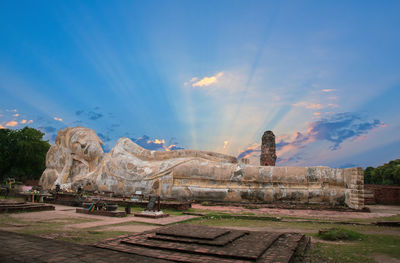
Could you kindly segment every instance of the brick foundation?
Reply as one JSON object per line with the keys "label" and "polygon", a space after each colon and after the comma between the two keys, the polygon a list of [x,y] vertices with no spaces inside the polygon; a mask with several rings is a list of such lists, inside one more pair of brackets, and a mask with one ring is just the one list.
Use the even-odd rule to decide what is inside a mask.
{"label": "brick foundation", "polygon": [[400,204],[400,186],[392,186],[378,185],[366,184],[365,186],[365,190],[367,190],[373,193],[373,201],[378,204]]}

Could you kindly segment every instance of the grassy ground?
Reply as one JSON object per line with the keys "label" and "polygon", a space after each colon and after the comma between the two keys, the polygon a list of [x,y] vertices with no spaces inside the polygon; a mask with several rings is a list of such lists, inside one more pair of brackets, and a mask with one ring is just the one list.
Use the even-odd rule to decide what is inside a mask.
{"label": "grassy ground", "polygon": [[358,241],[330,243],[317,242],[313,246],[309,254],[309,262],[317,262],[321,260],[324,262],[375,262],[374,255],[380,254],[389,256],[395,258],[400,259],[400,240],[399,236],[387,235],[370,234],[368,235],[364,235],[362,239]]}
{"label": "grassy ground", "polygon": [[[391,258],[400,259],[400,229],[395,227],[381,227],[370,224],[366,225],[353,224],[340,224],[333,221],[321,222],[321,219],[315,220],[307,218],[299,222],[297,217],[286,217],[278,218],[274,216],[261,215],[265,217],[261,219],[248,219],[238,218],[233,215],[248,216],[254,216],[255,214],[251,212],[233,214],[216,212],[204,210],[189,209],[189,212],[206,214],[206,216],[187,221],[186,223],[199,225],[231,227],[243,227],[248,229],[272,231],[292,231],[305,233],[313,238],[313,243],[306,257],[306,262],[374,262],[375,255],[385,255]],[[78,229],[65,228],[66,225],[75,224],[93,221],[92,219],[80,218],[61,218],[46,220],[38,222],[31,222],[14,218],[7,214],[0,214],[0,227],[12,231],[29,234],[81,244],[92,244],[107,238],[114,237],[129,233],[121,231],[111,231],[106,229],[111,225],[76,230]],[[326,241],[317,236],[318,230],[336,227],[361,233],[361,237],[353,241]],[[379,221],[400,221],[400,215],[384,218],[380,218]],[[171,210],[163,210],[163,212],[173,215],[182,215],[183,211]],[[145,226],[147,224],[132,222],[116,224],[111,226],[120,226],[133,224]],[[137,207],[131,207],[132,213],[143,211],[143,208]],[[368,219],[360,222],[366,223],[376,221],[378,219]],[[341,221],[351,220],[345,218]]]}

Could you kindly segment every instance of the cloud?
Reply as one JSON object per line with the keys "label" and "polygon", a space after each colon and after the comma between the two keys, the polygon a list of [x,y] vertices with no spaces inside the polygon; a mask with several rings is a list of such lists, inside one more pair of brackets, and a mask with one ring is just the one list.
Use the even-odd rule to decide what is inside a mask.
{"label": "cloud", "polygon": [[152,143],[157,144],[165,144],[165,140],[164,139],[158,140],[160,139],[154,139],[156,140],[151,141],[153,140],[148,140],[147,143],[150,144]]}
{"label": "cloud", "polygon": [[224,142],[224,144],[223,148],[226,149],[229,143],[226,139]]}
{"label": "cloud", "polygon": [[337,90],[335,89],[323,89],[320,91],[327,92],[332,92]]}
{"label": "cloud", "polygon": [[248,158],[253,154],[256,153],[257,156],[255,157],[259,157],[259,156],[261,152],[261,145],[259,144],[256,144],[249,146],[244,150],[240,151],[237,157],[237,159]]}
{"label": "cloud", "polygon": [[33,120],[30,120],[26,123],[29,124],[33,123]]}
{"label": "cloud", "polygon": [[20,115],[17,113],[12,115],[15,117],[18,117]]}
{"label": "cloud", "polygon": [[303,102],[298,102],[294,104],[292,104],[292,106],[297,107],[302,107],[308,109],[315,110],[319,110],[325,108],[335,108],[339,107],[338,104],[334,104],[332,103],[325,105],[318,103],[313,103],[307,102],[301,101]]}
{"label": "cloud", "polygon": [[54,117],[54,120],[62,122],[64,120],[62,118]]}
{"label": "cloud", "polygon": [[82,116],[87,118],[91,120],[97,120],[103,117],[105,115],[102,113],[97,111],[101,108],[100,107],[96,107],[92,110],[88,112],[84,110],[77,110],[75,113],[76,116]]}
{"label": "cloud", "polygon": [[307,102],[299,102],[291,105],[294,105],[292,106],[299,107],[303,107],[309,109],[321,109],[325,107],[321,104],[315,104]]}
{"label": "cloud", "polygon": [[28,121],[24,119],[19,122],[22,124],[24,124]]}
{"label": "cloud", "polygon": [[143,135],[142,137],[135,139],[137,138],[131,138],[131,140],[140,146],[148,150],[163,151],[169,151],[173,150],[184,149],[176,145],[177,143],[167,145],[165,142],[165,139],[157,139],[151,140],[149,136]]}
{"label": "cloud", "polygon": [[[298,131],[290,135],[282,135],[276,137],[276,146],[278,158],[277,163],[282,164],[297,162],[300,160],[304,159],[304,149],[308,145],[317,141],[326,141],[330,143],[329,150],[334,151],[340,149],[341,144],[348,140],[352,141],[360,139],[373,129],[376,128],[385,126],[385,124],[379,120],[367,120],[357,114],[347,112],[349,113],[339,113],[331,115],[327,118],[323,118],[308,124],[306,131]],[[239,152],[238,159],[247,158],[259,159],[260,152],[260,144],[255,144]]]}
{"label": "cloud", "polygon": [[103,115],[102,113],[99,113],[91,111],[91,112],[88,113],[88,115],[89,119],[94,120],[96,120],[104,116]]}
{"label": "cloud", "polygon": [[0,124],[0,129],[5,129],[5,127]]}
{"label": "cloud", "polygon": [[285,146],[289,145],[296,146],[293,148],[300,148],[311,142],[318,140],[323,141],[327,141],[333,143],[329,150],[337,150],[344,141],[350,139],[355,139],[367,133],[374,128],[379,127],[383,127],[385,124],[378,120],[367,121],[365,120],[357,114],[351,113],[338,113],[329,117],[310,123],[306,132],[297,132],[293,140],[282,140],[277,143],[277,150],[283,150]]}
{"label": "cloud", "polygon": [[13,127],[19,124],[18,123],[17,121],[8,121],[10,122],[6,123],[6,127]]}
{"label": "cloud", "polygon": [[217,83],[219,78],[221,78],[224,74],[223,72],[219,72],[214,76],[209,77],[205,77],[199,80],[197,77],[192,78],[189,83],[185,83],[185,85],[188,85],[190,82],[192,86],[193,87],[206,87],[211,85]]}

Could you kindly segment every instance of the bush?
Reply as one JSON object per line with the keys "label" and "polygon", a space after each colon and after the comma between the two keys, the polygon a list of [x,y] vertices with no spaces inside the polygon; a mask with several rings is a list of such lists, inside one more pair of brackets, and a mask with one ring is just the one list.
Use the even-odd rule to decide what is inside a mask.
{"label": "bush", "polygon": [[356,240],[361,240],[362,236],[363,235],[353,230],[349,230],[341,228],[332,228],[330,229],[324,230],[320,230],[318,234],[318,237],[324,240],[334,241],[337,240],[351,240],[349,241]]}

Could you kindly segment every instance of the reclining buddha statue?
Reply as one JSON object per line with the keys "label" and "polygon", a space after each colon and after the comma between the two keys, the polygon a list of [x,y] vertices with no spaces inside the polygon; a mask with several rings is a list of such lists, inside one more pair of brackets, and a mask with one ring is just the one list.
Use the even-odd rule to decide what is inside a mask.
{"label": "reclining buddha statue", "polygon": [[58,183],[62,189],[70,189],[74,190],[81,186],[84,190],[111,191],[117,194],[128,196],[136,191],[141,191],[146,195],[156,194],[164,198],[171,198],[181,200],[205,200],[225,202],[252,202],[267,203],[282,202],[312,204],[346,205],[356,209],[363,208],[363,174],[361,168],[336,169],[327,167],[285,167],[248,165],[237,161],[236,157],[213,152],[193,150],[149,151],[132,142],[129,138],[120,138],[112,150],[105,154],[102,148],[102,142],[93,130],[82,127],[64,128],[59,131],[55,142],[48,151],[46,158],[46,169],[40,179],[40,185],[45,189],[54,189]]}

